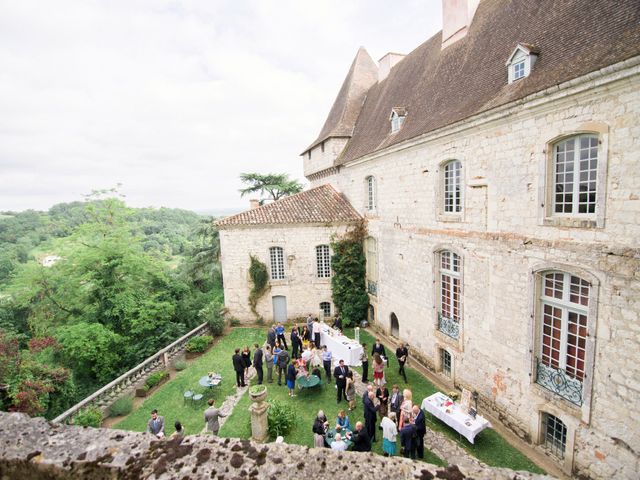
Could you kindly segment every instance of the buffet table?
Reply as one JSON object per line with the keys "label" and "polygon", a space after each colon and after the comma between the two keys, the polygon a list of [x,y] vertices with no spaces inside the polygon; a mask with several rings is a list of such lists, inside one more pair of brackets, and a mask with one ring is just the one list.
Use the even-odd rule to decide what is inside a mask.
{"label": "buffet table", "polygon": [[421,407],[465,437],[469,442],[474,443],[475,436],[483,430],[492,426],[490,422],[477,414],[475,419],[461,410],[460,405],[454,403],[451,399],[441,392],[437,392],[423,400]]}
{"label": "buffet table", "polygon": [[323,323],[321,326],[321,341],[322,345],[326,345],[328,349],[332,353],[334,365],[340,360],[344,360],[345,365],[352,366],[361,366],[361,362],[360,358],[364,348],[356,341],[345,336],[339,331],[334,329]]}

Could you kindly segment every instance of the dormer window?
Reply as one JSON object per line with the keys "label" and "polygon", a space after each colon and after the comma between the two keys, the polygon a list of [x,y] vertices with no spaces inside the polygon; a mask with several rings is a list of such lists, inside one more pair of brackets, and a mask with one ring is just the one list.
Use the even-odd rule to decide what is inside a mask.
{"label": "dormer window", "polygon": [[512,83],[529,75],[538,56],[538,51],[534,46],[522,43],[517,45],[506,64],[508,71],[508,83]]}
{"label": "dormer window", "polygon": [[406,109],[402,108],[393,108],[390,118],[391,126],[391,133],[397,132],[401,128],[407,114]]}

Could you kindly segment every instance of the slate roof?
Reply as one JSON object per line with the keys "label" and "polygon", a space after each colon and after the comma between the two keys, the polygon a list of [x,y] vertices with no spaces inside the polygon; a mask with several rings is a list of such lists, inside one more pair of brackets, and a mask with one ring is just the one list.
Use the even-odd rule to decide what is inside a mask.
{"label": "slate roof", "polygon": [[[351,138],[334,164],[340,165],[376,151],[446,126],[483,112],[640,54],[640,0],[481,0],[466,37],[441,50],[441,32],[426,41],[393,67],[385,80],[375,84],[368,90]],[[518,44],[534,45],[539,55],[530,75],[509,85],[505,64]],[[410,111],[400,131],[392,135],[389,120],[391,109],[400,105]]]}
{"label": "slate roof", "polygon": [[246,225],[310,224],[321,223],[325,224],[334,223],[352,223],[362,219],[358,213],[345,198],[330,185],[325,184],[262,206],[223,219],[216,222],[217,226],[222,228]]}
{"label": "slate roof", "polygon": [[331,137],[351,137],[367,91],[377,81],[378,67],[364,48],[360,47],[327,118],[321,132],[311,145],[305,149],[304,153]]}

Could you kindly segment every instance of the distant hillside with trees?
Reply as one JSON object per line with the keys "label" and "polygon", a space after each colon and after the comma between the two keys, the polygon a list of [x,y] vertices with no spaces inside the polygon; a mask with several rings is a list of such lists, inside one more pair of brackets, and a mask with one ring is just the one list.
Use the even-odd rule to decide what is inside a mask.
{"label": "distant hillside with trees", "polygon": [[223,303],[219,262],[219,239],[211,218],[180,209],[129,208],[113,191],[100,191],[89,197],[87,201],[58,204],[46,211],[0,212],[0,409],[25,412],[52,418],[87,395],[220,311]]}

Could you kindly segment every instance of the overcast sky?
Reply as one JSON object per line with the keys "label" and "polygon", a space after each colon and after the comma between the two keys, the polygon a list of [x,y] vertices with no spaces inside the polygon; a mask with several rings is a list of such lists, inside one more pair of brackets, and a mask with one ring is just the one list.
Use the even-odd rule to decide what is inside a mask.
{"label": "overcast sky", "polygon": [[0,0],[0,210],[46,209],[57,202],[81,200],[84,193],[121,184],[129,206],[163,206],[202,210],[233,208],[244,209],[249,199],[239,197],[239,172],[286,172],[303,181],[301,151],[317,136],[359,45],[364,46],[376,61],[388,51],[408,53],[441,29],[441,0],[280,0],[276,1],[240,0],[164,1],[156,0],[55,1]]}

